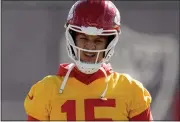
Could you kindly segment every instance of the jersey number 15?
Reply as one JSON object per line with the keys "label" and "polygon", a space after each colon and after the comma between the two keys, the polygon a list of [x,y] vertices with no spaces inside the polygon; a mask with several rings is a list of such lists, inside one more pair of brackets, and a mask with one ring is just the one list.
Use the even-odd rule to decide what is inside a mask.
{"label": "jersey number 15", "polygon": [[[98,121],[98,120],[103,121],[109,121],[113,119],[111,118],[95,118],[94,112],[94,108],[95,106],[100,107],[115,107],[115,100],[113,99],[109,99],[102,101],[104,100],[98,99],[85,99],[84,102],[85,119],[85,120],[89,121],[87,120],[95,121],[93,120]],[[67,100],[61,107],[61,112],[66,112],[67,116],[67,120],[70,121],[75,121],[76,119],[76,101],[74,100]]]}

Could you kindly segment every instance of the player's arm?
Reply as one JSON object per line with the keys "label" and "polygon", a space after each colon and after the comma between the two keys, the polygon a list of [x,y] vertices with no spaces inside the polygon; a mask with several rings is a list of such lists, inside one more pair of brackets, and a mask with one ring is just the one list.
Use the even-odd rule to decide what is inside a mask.
{"label": "player's arm", "polygon": [[27,120],[30,121],[41,121],[29,115],[27,115]]}
{"label": "player's arm", "polygon": [[146,121],[144,120],[148,121],[153,120],[152,114],[151,113],[151,109],[149,108],[147,109],[141,113],[129,119],[131,121]]}
{"label": "player's arm", "polygon": [[43,121],[49,120],[49,116],[50,108],[48,93],[49,91],[46,86],[49,86],[45,84],[46,80],[45,82],[46,79],[44,79],[42,80],[31,87],[31,88],[25,99],[24,104],[25,111],[28,117],[27,118],[27,119],[32,121],[39,120],[45,120]]}
{"label": "player's arm", "polygon": [[129,120],[134,121],[149,121],[153,120],[152,114],[151,113],[150,104],[152,99],[149,92],[148,92],[146,88],[144,88],[142,84],[139,82],[132,82],[132,95],[130,105]]}

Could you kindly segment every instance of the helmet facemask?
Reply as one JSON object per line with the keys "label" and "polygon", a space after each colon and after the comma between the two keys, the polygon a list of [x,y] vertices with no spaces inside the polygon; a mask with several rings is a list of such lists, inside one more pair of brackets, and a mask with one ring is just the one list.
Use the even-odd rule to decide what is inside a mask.
{"label": "helmet facemask", "polygon": [[[75,62],[78,69],[82,72],[86,74],[92,74],[98,71],[101,65],[106,62],[110,59],[114,52],[114,48],[117,42],[118,42],[120,32],[119,34],[117,31],[118,30],[108,30],[98,29],[95,27],[82,27],[71,25],[69,24],[66,28],[66,34],[65,34],[67,42],[67,48],[69,57]],[[82,33],[89,35],[93,35],[108,36],[114,36],[114,37],[109,43],[105,49],[101,50],[89,50],[81,48],[77,46],[76,47],[75,41],[75,37],[73,37],[72,31]],[[92,63],[84,62],[81,61],[80,52],[83,51],[91,53],[96,53],[96,58],[95,62]],[[99,55],[100,53],[104,53],[104,58],[100,61],[98,61]]]}

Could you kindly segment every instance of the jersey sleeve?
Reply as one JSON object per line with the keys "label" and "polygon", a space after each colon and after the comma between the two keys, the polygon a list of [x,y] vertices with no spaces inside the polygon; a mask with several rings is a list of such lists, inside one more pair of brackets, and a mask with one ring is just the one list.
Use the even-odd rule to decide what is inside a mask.
{"label": "jersey sleeve", "polygon": [[[145,111],[149,108],[150,108],[150,106],[152,99],[150,94],[146,88],[144,87],[143,87],[142,83],[139,82],[134,80],[133,82],[132,80],[132,85],[131,90],[132,88],[132,92],[131,95],[132,93],[131,99],[132,97],[130,104],[129,118],[135,117],[135,116],[139,115]],[[146,119],[148,118],[143,118]]]}
{"label": "jersey sleeve", "polygon": [[39,120],[47,120],[49,119],[49,115],[50,107],[49,100],[47,99],[49,99],[47,95],[48,89],[47,90],[44,82],[44,78],[43,80],[38,82],[32,86],[30,90],[25,99],[24,103],[24,107],[27,115],[31,116],[36,119]]}

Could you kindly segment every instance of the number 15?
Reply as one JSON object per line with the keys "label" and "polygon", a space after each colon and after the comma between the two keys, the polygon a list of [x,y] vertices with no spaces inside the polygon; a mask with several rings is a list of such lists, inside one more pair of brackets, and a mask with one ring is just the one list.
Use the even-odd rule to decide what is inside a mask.
{"label": "number 15", "polygon": [[[93,121],[91,120],[99,121],[97,120],[104,121],[109,121],[113,119],[111,118],[100,118],[96,119],[94,113],[94,108],[95,106],[100,107],[115,107],[115,100],[113,99],[109,99],[104,101],[100,99],[85,99],[84,102],[85,119],[86,120],[88,121],[89,120]],[[67,100],[61,107],[61,112],[66,112],[67,114],[67,120],[69,121],[73,121],[71,120],[75,121],[76,119],[76,101],[74,100]]]}

